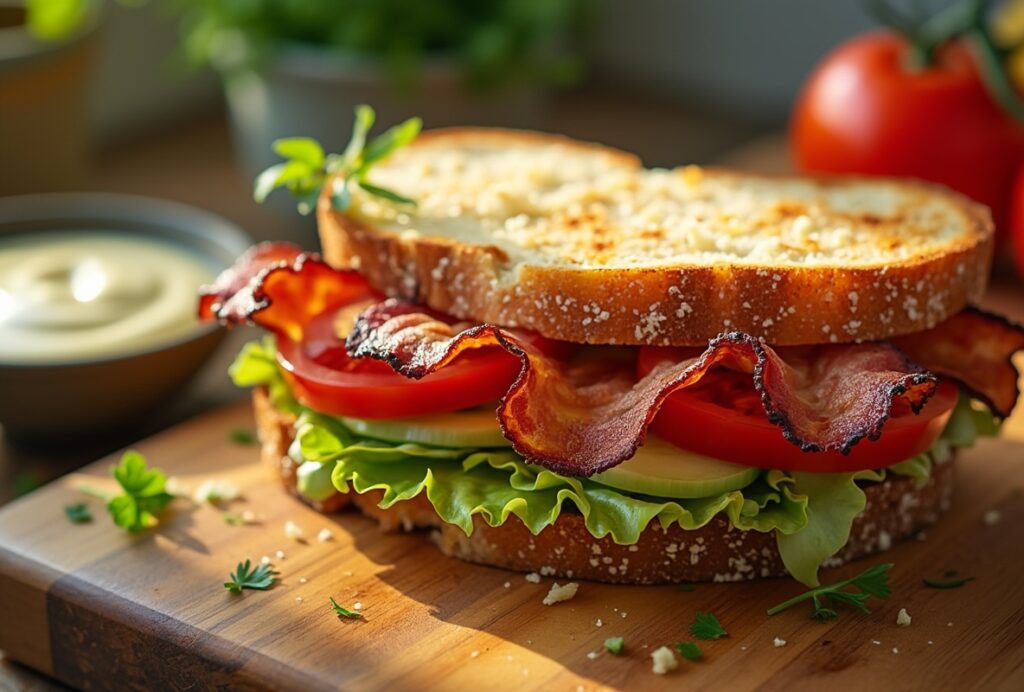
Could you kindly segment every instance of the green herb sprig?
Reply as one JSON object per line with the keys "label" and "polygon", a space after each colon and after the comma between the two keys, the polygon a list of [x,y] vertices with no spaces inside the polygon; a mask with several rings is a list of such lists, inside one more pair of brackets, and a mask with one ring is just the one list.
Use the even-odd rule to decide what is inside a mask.
{"label": "green herb sprig", "polygon": [[813,606],[811,618],[821,621],[834,620],[838,615],[836,607],[842,605],[847,606],[866,614],[871,612],[867,605],[868,600],[872,597],[887,599],[891,594],[888,571],[893,567],[893,563],[883,563],[869,568],[857,576],[831,585],[825,585],[808,591],[771,608],[766,612],[770,617],[799,603],[810,600]]}
{"label": "green herb sprig", "polygon": [[362,619],[362,614],[356,611],[350,610],[339,604],[337,602],[333,597],[329,597],[330,603],[334,612],[338,617],[342,617],[350,619]]}
{"label": "green herb sprig", "polygon": [[685,642],[680,642],[675,645],[676,651],[687,660],[696,661],[702,658],[702,652],[700,648],[696,643],[689,641]]}
{"label": "green herb sprig", "polygon": [[715,615],[709,612],[697,612],[695,618],[695,622],[690,625],[689,632],[696,638],[700,640],[715,640],[727,636],[727,632],[723,627]]}
{"label": "green herb sprig", "polygon": [[615,637],[611,637],[605,640],[603,645],[605,650],[611,654],[617,656],[621,655],[624,649],[624,637],[619,636]]}
{"label": "green herb sprig", "polygon": [[119,484],[123,492],[110,498],[107,503],[107,509],[116,525],[130,532],[138,532],[159,524],[156,514],[165,508],[175,497],[166,491],[166,476],[160,469],[148,467],[145,458],[137,451],[129,450],[122,456],[119,464],[113,468],[112,473]]}
{"label": "green herb sprig", "polygon": [[314,139],[303,137],[279,139],[273,143],[274,152],[287,160],[271,166],[258,175],[254,187],[254,199],[261,204],[273,190],[284,187],[296,198],[299,213],[305,215],[314,209],[323,187],[329,180],[333,181],[330,197],[333,208],[342,213],[351,206],[352,184],[356,185],[369,194],[396,204],[415,205],[415,201],[394,191],[369,183],[367,177],[371,168],[414,140],[421,130],[422,122],[419,118],[411,118],[368,141],[367,136],[375,121],[375,111],[368,105],[359,105],[355,110],[355,122],[351,138],[343,154],[326,154],[322,146]]}
{"label": "green herb sprig", "polygon": [[276,577],[272,568],[265,564],[260,564],[253,568],[249,559],[242,563],[238,563],[235,571],[229,574],[229,581],[224,583],[224,587],[233,593],[241,593],[242,589],[267,590],[273,587],[276,582]]}
{"label": "green herb sprig", "polygon": [[78,524],[88,523],[92,521],[92,515],[90,509],[85,503],[79,502],[80,503],[69,504],[64,507],[64,512],[68,520],[73,523]]}

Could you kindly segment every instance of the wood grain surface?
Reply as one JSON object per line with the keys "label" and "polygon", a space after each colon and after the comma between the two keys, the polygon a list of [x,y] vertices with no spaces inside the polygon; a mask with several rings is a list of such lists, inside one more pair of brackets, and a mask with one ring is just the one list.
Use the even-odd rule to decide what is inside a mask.
{"label": "wood grain surface", "polygon": [[[230,442],[227,431],[252,424],[245,404],[218,411],[147,440],[137,447],[152,461],[193,489],[204,479],[222,478],[237,484],[243,496],[226,509],[256,512],[258,524],[236,527],[225,523],[222,510],[178,499],[158,529],[133,537],[114,528],[98,500],[88,500],[96,518],[91,524],[71,525],[62,518],[63,505],[80,500],[82,483],[113,490],[109,457],[0,510],[0,646],[11,655],[71,685],[98,689],[211,687],[299,689],[466,688],[484,685],[497,689],[691,688],[696,689],[873,689],[1020,689],[1024,683],[1024,575],[1019,526],[1024,525],[1024,426],[1019,415],[1010,421],[1007,439],[985,442],[962,456],[953,508],[925,539],[895,546],[884,558],[895,562],[893,597],[868,617],[845,612],[835,623],[813,623],[803,607],[769,618],[764,610],[801,590],[790,580],[699,586],[691,593],[672,587],[627,587],[582,583],[575,599],[549,607],[541,603],[553,580],[529,583],[522,575],[453,561],[440,555],[423,534],[383,535],[371,521],[352,513],[323,517],[285,494],[256,461],[256,448]],[[650,651],[689,638],[686,630],[698,610],[714,611],[730,636],[704,645],[705,657],[662,678],[651,673]],[[282,583],[270,591],[232,595],[221,586],[237,561],[275,555]],[[922,576],[940,576],[950,568],[977,578],[959,590],[925,589]],[[361,602],[364,621],[339,621],[328,605],[329,595],[349,606]],[[609,636],[625,636],[625,655],[588,657]],[[303,527],[307,541],[288,540],[282,527],[289,519]],[[871,563],[863,561],[826,574],[829,580],[858,572]],[[895,624],[897,610],[907,608],[914,622],[906,629]],[[1000,522],[989,526],[982,519],[991,509],[1000,512]],[[315,539],[322,527],[333,531],[333,541]]]}

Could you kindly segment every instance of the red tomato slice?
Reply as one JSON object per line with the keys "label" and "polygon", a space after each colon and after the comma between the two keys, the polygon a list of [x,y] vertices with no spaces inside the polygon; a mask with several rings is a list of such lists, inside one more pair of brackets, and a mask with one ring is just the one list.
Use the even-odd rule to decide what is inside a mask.
{"label": "red tomato slice", "polygon": [[[336,313],[329,313],[316,318],[306,327],[304,340],[300,343],[282,338],[278,339],[278,360],[296,398],[306,406],[326,414],[367,419],[394,419],[459,410],[498,400],[508,389],[519,373],[521,365],[520,360],[497,347],[487,347],[462,354],[453,363],[420,379],[411,379],[397,373],[386,363],[366,358],[352,359],[346,352],[343,339],[335,330]],[[570,344],[551,340],[532,333],[516,332],[517,336],[547,355],[562,357],[574,347]]]}
{"label": "red tomato slice", "polygon": [[[703,455],[745,465],[771,469],[819,472],[840,472],[882,468],[911,458],[929,449],[942,432],[957,401],[958,389],[955,384],[944,381],[919,414],[915,415],[906,407],[894,407],[878,441],[862,440],[845,455],[837,451],[805,452],[784,438],[781,428],[769,421],[748,375],[719,369],[692,387],[668,397],[652,423],[651,431],[676,446]],[[666,358],[666,349],[642,347],[638,360],[638,373],[641,377]],[[673,361],[692,356],[681,349],[671,349]]]}

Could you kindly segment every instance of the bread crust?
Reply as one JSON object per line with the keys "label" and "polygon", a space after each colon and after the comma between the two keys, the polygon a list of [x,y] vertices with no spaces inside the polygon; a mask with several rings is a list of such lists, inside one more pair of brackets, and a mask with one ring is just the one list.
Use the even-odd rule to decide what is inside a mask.
{"label": "bread crust", "polygon": [[[740,330],[776,345],[860,342],[925,330],[982,298],[992,261],[994,230],[989,210],[950,190],[922,182],[894,179],[888,183],[914,195],[942,196],[961,216],[970,233],[937,252],[870,266],[778,266],[725,263],[626,268],[584,268],[560,265],[519,264],[514,282],[503,281],[509,259],[498,246],[462,243],[445,238],[404,235],[375,228],[333,209],[326,193],[317,205],[320,236],[326,260],[336,267],[356,267],[374,286],[391,296],[419,302],[462,319],[530,329],[550,338],[593,344],[702,345],[722,332]],[[465,128],[426,133],[413,146],[454,146],[481,138],[514,145],[531,142],[567,143],[591,152],[598,146],[542,134]],[[869,179],[850,176],[814,179],[824,186],[855,186]],[[701,175],[735,178],[737,182],[767,178],[708,168]],[[610,148],[607,153],[626,168],[639,166],[634,156]]]}
{"label": "bread crust", "polygon": [[[719,516],[698,530],[685,530],[675,525],[664,531],[655,523],[642,533],[636,546],[617,545],[610,537],[595,539],[586,528],[581,515],[565,510],[555,523],[535,536],[515,517],[496,528],[475,515],[473,535],[467,537],[459,527],[442,522],[423,494],[385,510],[377,506],[382,492],[338,494],[325,503],[310,503],[321,511],[335,511],[352,504],[386,531],[432,529],[431,537],[444,554],[470,562],[522,572],[536,572],[546,576],[623,584],[646,584],[745,580],[786,575],[773,534],[732,529],[727,520]],[[937,520],[940,513],[949,507],[953,486],[953,462],[937,464],[926,486],[917,489],[909,477],[895,477],[865,486],[867,506],[854,522],[849,542],[826,566],[835,566],[888,549],[894,541],[912,537]],[[256,389],[253,396],[263,458],[289,491],[296,495],[294,469],[287,455],[294,419],[273,408],[264,390]]]}

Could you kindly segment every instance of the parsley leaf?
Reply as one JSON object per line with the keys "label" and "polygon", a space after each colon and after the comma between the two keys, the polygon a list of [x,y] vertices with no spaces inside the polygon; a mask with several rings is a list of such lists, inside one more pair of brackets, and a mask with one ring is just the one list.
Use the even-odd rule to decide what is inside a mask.
{"label": "parsley leaf", "polygon": [[616,656],[621,655],[624,649],[624,637],[619,636],[617,637],[611,637],[605,640],[603,645],[605,650]]}
{"label": "parsley leaf", "polygon": [[697,612],[695,622],[690,625],[689,632],[696,638],[700,640],[715,640],[727,636],[727,633],[715,615],[709,612]]}
{"label": "parsley leaf", "polygon": [[75,503],[64,506],[64,513],[69,521],[77,524],[92,522],[92,515],[88,506],[84,503]]}
{"label": "parsley leaf", "polygon": [[173,500],[174,496],[165,491],[166,477],[161,470],[148,468],[144,457],[133,449],[123,455],[119,464],[111,471],[124,492],[109,499],[107,508],[116,525],[130,532],[137,532],[156,525],[158,521],[155,515]]}
{"label": "parsley leaf", "polygon": [[675,645],[676,651],[686,659],[691,661],[695,661],[702,658],[702,652],[700,648],[696,643],[689,641],[685,642],[680,642]]}
{"label": "parsley leaf", "polygon": [[853,578],[830,585],[823,585],[792,598],[767,610],[768,615],[774,615],[792,606],[811,599],[813,608],[811,618],[821,621],[833,620],[838,616],[836,606],[843,605],[867,614],[871,612],[867,604],[871,597],[886,599],[891,595],[888,571],[893,567],[893,563],[883,563],[871,567]]}
{"label": "parsley leaf", "polygon": [[251,561],[247,559],[244,563],[238,563],[235,572],[229,574],[230,581],[224,583],[224,587],[233,593],[241,593],[242,589],[265,590],[270,589],[276,582],[275,574],[269,565],[261,564],[251,569]]}
{"label": "parsley leaf", "polygon": [[229,439],[234,443],[240,445],[253,445],[256,441],[256,436],[251,430],[244,428],[237,428],[229,432]]}
{"label": "parsley leaf", "polygon": [[949,579],[935,579],[926,577],[923,580],[924,585],[930,588],[939,589],[951,589],[958,588],[975,579],[974,577],[965,577]]}
{"label": "parsley leaf", "polygon": [[303,137],[279,139],[273,143],[274,152],[287,160],[271,166],[259,174],[255,180],[253,196],[256,201],[262,203],[275,189],[284,187],[296,198],[299,213],[306,215],[314,209],[323,187],[328,180],[333,179],[330,195],[331,204],[337,211],[345,212],[351,204],[351,186],[353,182],[369,194],[395,204],[415,205],[415,201],[396,192],[367,182],[367,177],[372,166],[384,160],[397,150],[411,143],[419,135],[422,125],[420,118],[411,118],[368,141],[367,136],[375,120],[375,114],[371,106],[361,105],[356,108],[352,136],[343,154],[325,154],[321,145],[313,139]]}
{"label": "parsley leaf", "polygon": [[337,616],[352,619],[360,619],[363,617],[361,613],[348,609],[338,604],[333,597],[329,597],[332,608]]}

